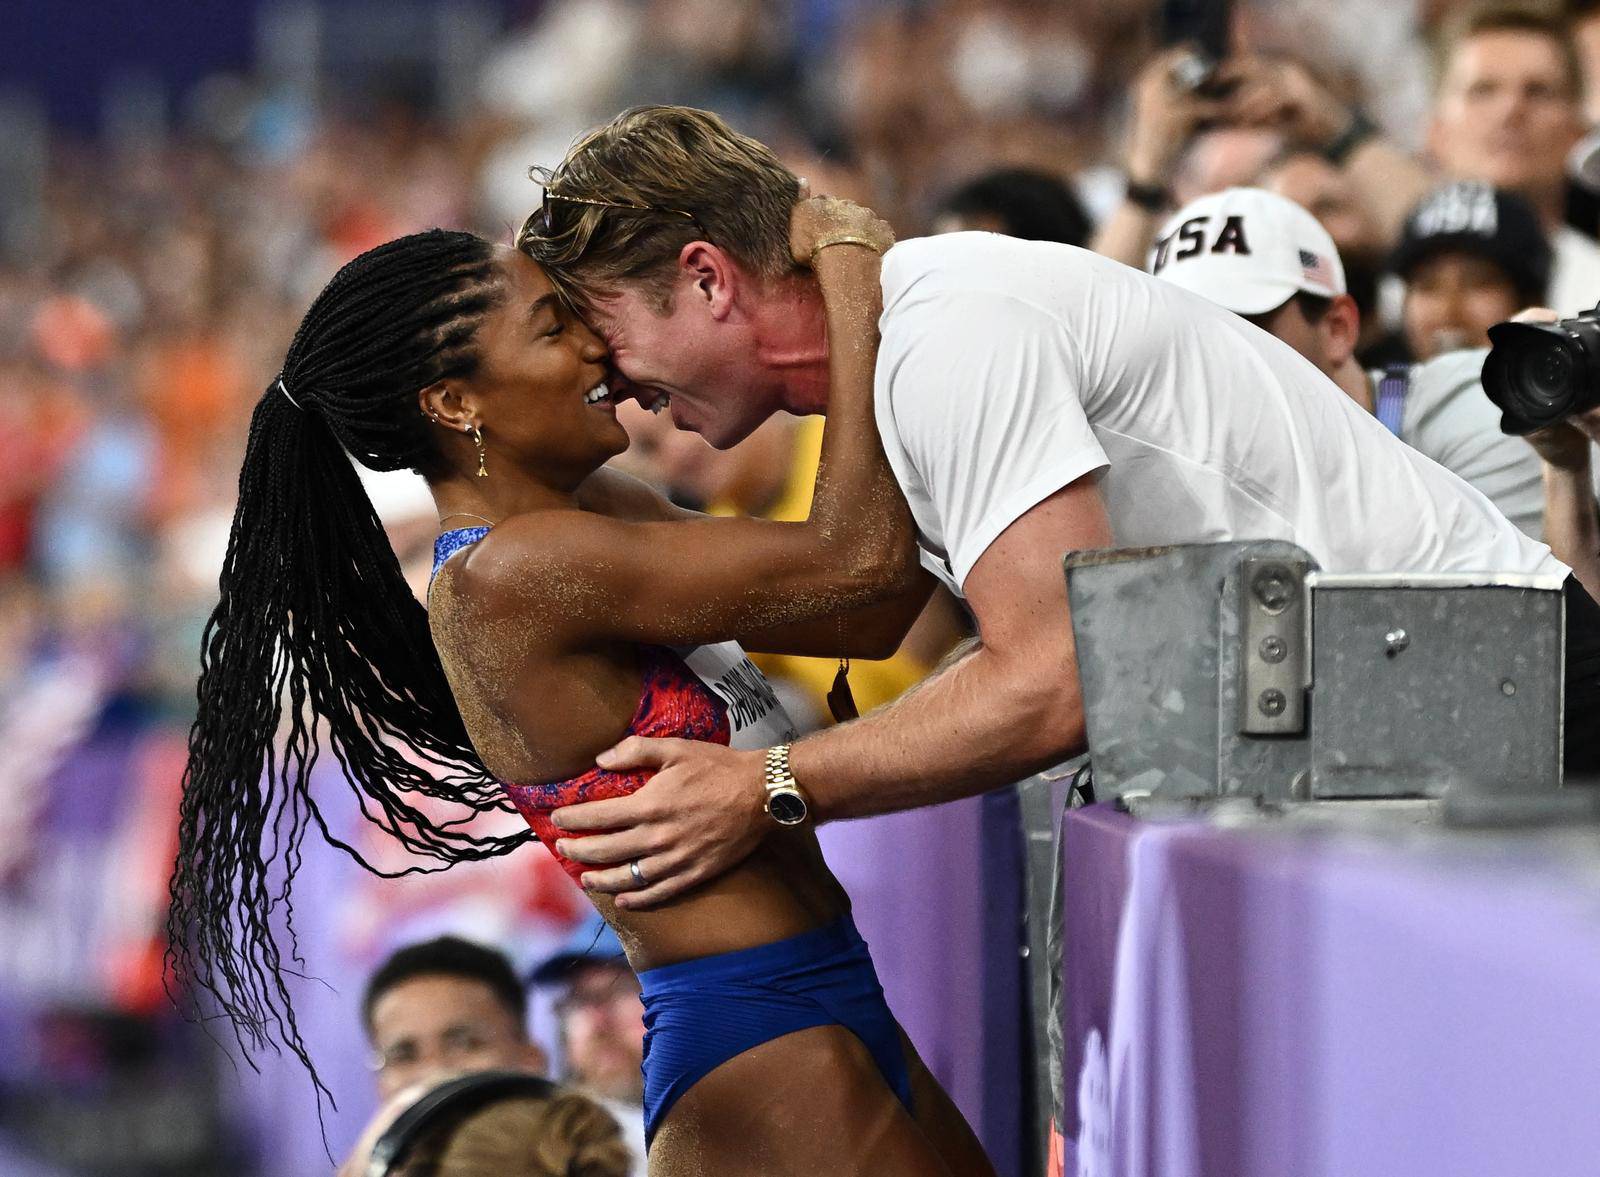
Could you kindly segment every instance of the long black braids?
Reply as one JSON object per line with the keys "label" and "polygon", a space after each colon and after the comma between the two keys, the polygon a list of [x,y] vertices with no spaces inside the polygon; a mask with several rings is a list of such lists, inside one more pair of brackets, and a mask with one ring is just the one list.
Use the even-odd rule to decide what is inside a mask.
{"label": "long black braids", "polygon": [[[326,1094],[298,1031],[284,974],[298,971],[290,887],[308,824],[375,873],[383,874],[332,833],[309,787],[311,772],[324,746],[332,750],[363,814],[415,854],[446,864],[503,854],[528,841],[531,833],[478,837],[464,827],[473,815],[511,807],[474,752],[431,639],[425,610],[415,599],[349,457],[373,469],[435,471],[441,462],[416,396],[429,383],[474,372],[476,327],[502,295],[489,243],[469,234],[436,230],[391,241],[344,265],[307,310],[286,356],[281,378],[266,389],[252,416],[217,605],[203,631],[197,717],[190,734],[168,927],[172,975],[212,995],[245,1051],[286,1046],[307,1066],[320,1094]],[[426,797],[455,803],[449,820],[432,817],[421,806]],[[273,931],[277,925],[287,940],[289,961]],[[397,874],[442,868],[417,864]]]}

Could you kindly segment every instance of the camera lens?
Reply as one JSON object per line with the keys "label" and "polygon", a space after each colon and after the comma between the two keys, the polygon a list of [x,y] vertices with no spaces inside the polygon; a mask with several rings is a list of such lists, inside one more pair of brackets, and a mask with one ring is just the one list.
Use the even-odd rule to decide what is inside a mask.
{"label": "camera lens", "polygon": [[1530,417],[1548,415],[1554,410],[1559,410],[1573,397],[1575,373],[1571,354],[1558,346],[1547,346],[1524,354],[1513,375],[1516,394]]}
{"label": "camera lens", "polygon": [[1498,324],[1490,329],[1491,352],[1483,368],[1483,386],[1489,398],[1503,410],[1501,429],[1509,434],[1526,434],[1551,425],[1600,401],[1600,314],[1593,312],[1554,324],[1515,322]]}

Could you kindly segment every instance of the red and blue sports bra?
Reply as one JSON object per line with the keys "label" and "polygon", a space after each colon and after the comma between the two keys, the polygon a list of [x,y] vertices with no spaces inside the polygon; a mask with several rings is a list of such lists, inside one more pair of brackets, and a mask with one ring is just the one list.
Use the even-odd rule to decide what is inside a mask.
{"label": "red and blue sports bra", "polygon": [[[694,739],[739,748],[762,748],[796,739],[795,727],[767,681],[735,641],[688,647],[640,646],[643,681],[639,703],[625,735]],[[503,784],[511,800],[552,855],[558,832],[549,819],[554,810],[571,804],[632,794],[654,774],[650,771],[612,772],[596,767],[572,779],[538,784]],[[453,555],[484,538],[490,528],[476,527],[447,530],[436,539],[432,575]],[[555,854],[563,869],[576,881],[588,867]]]}

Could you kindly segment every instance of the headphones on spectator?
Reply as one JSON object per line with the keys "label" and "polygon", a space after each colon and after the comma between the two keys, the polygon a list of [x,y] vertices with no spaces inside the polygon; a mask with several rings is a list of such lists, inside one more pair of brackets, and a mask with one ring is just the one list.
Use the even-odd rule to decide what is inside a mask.
{"label": "headphones on spectator", "polygon": [[549,1079],[527,1073],[507,1070],[494,1070],[463,1075],[432,1088],[397,1117],[375,1143],[360,1177],[387,1177],[424,1131],[438,1122],[447,1112],[462,1115],[508,1096],[523,1096],[550,1100],[562,1089]]}

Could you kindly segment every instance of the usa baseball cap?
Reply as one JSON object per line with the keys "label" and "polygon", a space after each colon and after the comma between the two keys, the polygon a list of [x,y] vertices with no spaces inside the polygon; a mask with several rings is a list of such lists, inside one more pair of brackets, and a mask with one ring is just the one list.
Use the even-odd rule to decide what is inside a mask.
{"label": "usa baseball cap", "polygon": [[1161,230],[1149,255],[1148,272],[1241,315],[1259,315],[1278,308],[1299,292],[1329,298],[1346,293],[1345,273],[1333,240],[1312,215],[1293,201],[1263,189],[1238,187],[1203,196],[1178,211]]}
{"label": "usa baseball cap", "polygon": [[598,913],[592,913],[573,930],[560,950],[538,965],[528,977],[528,983],[537,986],[556,984],[566,981],[579,969],[588,965],[617,963],[625,966],[627,962],[623,947],[617,935]]}
{"label": "usa baseball cap", "polygon": [[1405,281],[1423,261],[1442,253],[1466,253],[1486,259],[1501,269],[1528,302],[1544,301],[1552,264],[1552,250],[1532,206],[1523,198],[1480,181],[1456,181],[1430,192],[1409,215],[1390,261],[1390,268]]}

